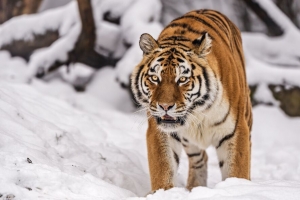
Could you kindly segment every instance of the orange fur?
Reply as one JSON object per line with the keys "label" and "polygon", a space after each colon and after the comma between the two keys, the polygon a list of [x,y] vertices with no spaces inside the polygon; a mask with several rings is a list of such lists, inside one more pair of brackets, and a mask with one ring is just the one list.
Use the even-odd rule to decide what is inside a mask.
{"label": "orange fur", "polygon": [[250,179],[250,157],[251,147],[250,134],[252,123],[252,114],[248,88],[246,80],[245,68],[241,37],[238,29],[227,17],[215,11],[209,10],[199,10],[190,12],[179,18],[172,21],[161,33],[157,41],[147,34],[141,35],[140,46],[144,53],[143,59],[133,72],[132,77],[132,90],[136,99],[140,104],[148,109],[149,123],[147,134],[148,156],[152,189],[154,191],[161,188],[168,189],[174,186],[175,176],[182,144],[189,158],[189,175],[187,188],[192,188],[199,185],[206,185],[207,170],[207,156],[204,149],[211,145],[216,147],[223,179],[230,177],[236,177]]}

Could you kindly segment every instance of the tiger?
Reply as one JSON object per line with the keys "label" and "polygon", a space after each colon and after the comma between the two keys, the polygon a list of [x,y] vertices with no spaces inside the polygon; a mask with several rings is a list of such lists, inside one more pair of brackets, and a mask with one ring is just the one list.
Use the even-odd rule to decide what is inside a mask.
{"label": "tiger", "polygon": [[252,111],[245,71],[245,63],[242,45],[241,33],[234,23],[229,20],[226,16],[217,11],[204,9],[189,12],[182,16],[171,21],[162,31],[157,40],[147,33],[142,34],[139,41],[139,45],[143,53],[142,60],[133,70],[131,77],[131,89],[136,101],[147,113],[148,126],[146,136],[149,168],[152,193],[161,188],[166,190],[176,186],[176,176],[182,149],[186,152],[189,164],[186,188],[190,190],[196,186],[207,186],[207,168],[208,156],[205,150],[210,146],[215,147],[223,181],[231,176],[250,180],[251,135],[252,119]]}

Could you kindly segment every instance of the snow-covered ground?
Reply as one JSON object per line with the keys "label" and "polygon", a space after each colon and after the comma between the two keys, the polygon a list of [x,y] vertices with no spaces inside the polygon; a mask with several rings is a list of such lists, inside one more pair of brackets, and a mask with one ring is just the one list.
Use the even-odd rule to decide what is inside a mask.
{"label": "snow-covered ground", "polygon": [[0,52],[0,152],[0,199],[88,199],[99,199],[110,200],[127,199],[131,200],[144,199],[154,200],[219,199],[300,199],[300,141],[299,137],[300,123],[300,118],[288,118],[278,107],[258,106],[254,108],[254,123],[252,135],[252,181],[232,178],[222,182],[216,154],[213,148],[208,149],[209,158],[208,181],[208,187],[198,187],[189,192],[184,189],[187,176],[187,159],[183,152],[178,174],[178,186],[167,191],[159,190],[153,195],[146,196],[150,189],[145,136],[147,125],[145,113],[135,112],[130,102],[130,96],[114,81],[115,71],[111,68],[106,68],[97,72],[95,80],[91,82],[85,93],[76,93],[70,85],[60,80],[54,80],[47,83],[33,79],[30,85],[25,83],[24,76],[27,65],[21,58],[11,58],[6,52]]}

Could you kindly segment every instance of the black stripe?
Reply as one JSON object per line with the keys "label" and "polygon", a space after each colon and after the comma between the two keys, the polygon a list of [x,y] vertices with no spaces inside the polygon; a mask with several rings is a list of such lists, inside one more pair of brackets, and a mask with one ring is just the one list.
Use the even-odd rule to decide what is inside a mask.
{"label": "black stripe", "polygon": [[[147,96],[148,96],[148,92],[144,90],[143,85],[141,82],[141,88],[143,93]],[[146,74],[143,72],[141,76],[142,77]]]}
{"label": "black stripe", "polygon": [[190,42],[191,40],[185,37],[181,36],[170,36],[172,37],[168,37],[161,40],[162,41],[167,41],[171,40],[175,42],[175,40],[178,41],[186,41]]}
{"label": "black stripe", "polygon": [[201,166],[193,166],[194,169],[198,169],[203,167],[203,164],[199,165]]}
{"label": "black stripe", "polygon": [[202,66],[200,66],[203,72],[204,82],[205,80],[206,91],[207,93],[210,92],[210,84],[208,74],[206,68]]}
{"label": "black stripe", "polygon": [[177,61],[181,63],[182,63],[186,62],[180,58],[177,58]]}
{"label": "black stripe", "polygon": [[142,95],[140,91],[139,90],[139,81],[141,74],[142,69],[143,71],[144,65],[142,65],[139,67],[139,71],[138,69],[137,75],[135,79],[135,84],[134,82],[136,89],[137,92],[138,90],[137,97],[140,98],[141,98]]}
{"label": "black stripe", "polygon": [[227,140],[231,139],[234,135],[234,132],[232,132],[232,133],[227,135],[220,140],[219,145],[215,148],[219,148],[222,144],[224,142]]}
{"label": "black stripe", "polygon": [[220,140],[218,146],[215,148],[219,148],[222,144],[224,142],[227,140],[231,139],[234,135],[236,130],[239,117],[239,109],[237,109],[237,114],[238,112],[236,121],[235,126],[233,132],[227,135]]}
{"label": "black stripe", "polygon": [[194,82],[192,82],[192,84],[191,89],[187,90],[188,91],[192,91],[195,85],[194,86]]}
{"label": "black stripe", "polygon": [[172,138],[179,142],[181,142],[181,140],[177,133],[172,133],[170,134]]}
{"label": "black stripe", "polygon": [[[161,43],[159,47],[159,48],[163,49],[168,48],[174,46],[172,47],[176,46],[176,48],[180,48],[182,50],[186,52],[189,52],[190,51],[190,47],[187,47],[189,46],[183,44],[179,42],[177,44],[171,43],[164,42],[166,43]],[[187,49],[184,49],[185,48]]]}
{"label": "black stripe", "polygon": [[205,153],[203,151],[202,156],[195,164],[198,164],[202,162],[205,156]]}
{"label": "black stripe", "polygon": [[160,57],[165,55],[169,55],[171,53],[167,51],[165,52],[163,52],[157,56]]}
{"label": "black stripe", "polygon": [[[185,55],[178,51],[174,52],[176,54],[174,55],[180,56],[185,59],[186,59]],[[181,47],[180,49],[182,49]]]}
{"label": "black stripe", "polygon": [[190,71],[190,69],[187,69],[183,71],[182,74],[188,74]]}
{"label": "black stripe", "polygon": [[201,153],[195,153],[191,154],[187,154],[188,157],[193,157],[201,155]]}
{"label": "black stripe", "polygon": [[183,138],[183,141],[187,142],[189,141],[185,138]]}
{"label": "black stripe", "polygon": [[195,100],[196,99],[200,96],[201,96],[201,77],[199,76],[195,77],[198,79],[199,83],[199,88],[197,92],[190,95],[191,100],[193,96],[196,96]]}
{"label": "black stripe", "polygon": [[177,155],[178,154],[173,151],[175,162],[176,160],[177,165],[179,165],[179,156]]}
{"label": "black stripe", "polygon": [[181,19],[182,17],[180,18],[176,18],[178,19],[173,20],[173,22],[166,27],[165,30],[169,28],[173,28],[178,27],[186,29],[190,32],[200,35],[201,33],[201,32],[192,28],[189,24],[185,23],[175,23],[174,21]]}
{"label": "black stripe", "polygon": [[181,17],[176,19],[177,20],[179,20],[185,18],[189,18],[197,21],[207,26],[213,30],[222,40],[229,48],[229,45],[226,41],[222,36],[218,30],[209,23],[202,19],[196,16],[192,15],[185,15]]}
{"label": "black stripe", "polygon": [[188,49],[181,48],[182,50],[186,52],[190,51],[190,47],[186,45],[179,42],[177,44],[183,47],[187,48]]}
{"label": "black stripe", "polygon": [[164,58],[160,58],[156,61],[160,62],[164,60]]}
{"label": "black stripe", "polygon": [[194,11],[199,14],[202,14],[208,11],[208,9],[202,9]]}
{"label": "black stripe", "polygon": [[212,18],[222,24],[223,28],[226,28],[227,34],[229,31],[228,27],[227,24],[228,26],[228,22],[227,20],[221,13],[217,12],[212,13],[208,12],[210,13],[205,13],[205,16],[208,17]]}
{"label": "black stripe", "polygon": [[148,62],[147,66],[149,67],[147,68],[150,68],[152,63],[154,59],[154,57],[152,58],[147,60],[146,62]]}
{"label": "black stripe", "polygon": [[205,36],[206,33],[207,32],[203,33],[203,34],[200,39],[198,38],[193,41],[192,44],[196,46],[200,46],[204,39],[205,39],[206,35]]}
{"label": "black stripe", "polygon": [[229,116],[230,110],[230,105],[228,109],[228,110],[224,117],[223,118],[223,119],[218,122],[215,123],[214,126],[217,126],[225,122],[228,116]]}
{"label": "black stripe", "polygon": [[226,28],[226,31],[224,25],[219,22],[218,20],[213,17],[208,15],[208,17],[206,14],[207,19],[208,18],[216,24],[214,25],[216,25],[221,29],[222,29],[223,32],[227,34],[228,34],[228,30]]}
{"label": "black stripe", "polygon": [[158,64],[157,64],[151,68],[149,67],[150,68],[150,72],[155,72],[156,71],[155,68],[160,65]]}

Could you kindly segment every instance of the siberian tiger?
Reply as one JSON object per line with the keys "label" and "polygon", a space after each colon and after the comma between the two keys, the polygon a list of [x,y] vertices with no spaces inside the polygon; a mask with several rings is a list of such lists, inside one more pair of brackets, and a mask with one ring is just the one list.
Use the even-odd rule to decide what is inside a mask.
{"label": "siberian tiger", "polygon": [[157,40],[148,34],[142,34],[139,41],[140,47],[143,52],[143,59],[134,69],[131,79],[131,88],[138,103],[147,109],[148,119],[147,141],[148,157],[152,191],[160,189],[168,189],[174,187],[175,177],[179,162],[182,146],[187,154],[189,161],[189,173],[186,188],[191,189],[196,186],[205,186],[207,181],[207,163],[208,157],[205,150],[209,145],[213,145],[216,149],[223,180],[229,177],[234,177],[250,179],[250,166],[252,113],[248,87],[246,81],[245,66],[240,31],[227,17],[216,11],[204,9],[190,12],[174,20],[162,31]]}

